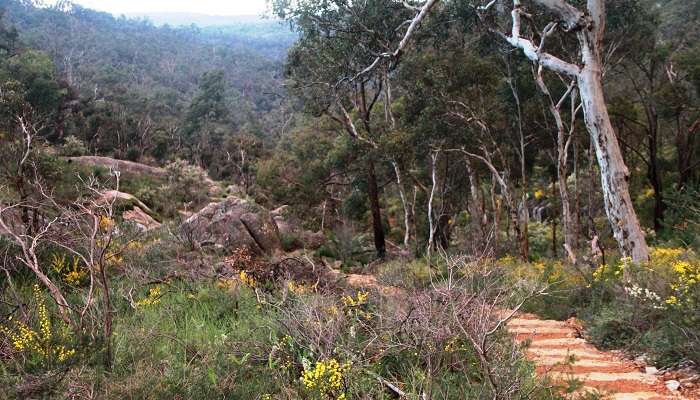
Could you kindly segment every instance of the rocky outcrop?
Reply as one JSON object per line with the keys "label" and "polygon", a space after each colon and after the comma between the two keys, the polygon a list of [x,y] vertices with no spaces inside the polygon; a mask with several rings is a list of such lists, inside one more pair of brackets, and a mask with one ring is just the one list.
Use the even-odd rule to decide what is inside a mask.
{"label": "rocky outcrop", "polygon": [[250,200],[235,196],[231,196],[219,202],[211,203],[188,218],[180,227],[180,234],[183,239],[197,247],[214,246],[230,252],[244,247],[257,254],[274,254],[281,250],[281,243],[278,229],[269,211]]}
{"label": "rocky outcrop", "polygon": [[150,215],[143,211],[140,207],[136,206],[131,210],[125,211],[122,215],[124,221],[130,223],[134,225],[140,230],[145,232],[160,227],[161,223],[156,220]]}
{"label": "rocky outcrop", "polygon": [[[110,169],[133,175],[146,175],[160,179],[168,179],[168,171],[164,168],[156,167],[136,162],[116,159],[108,157],[94,156],[82,156],[78,157],[66,157],[65,159],[69,162],[91,167],[98,167]],[[223,190],[218,183],[206,175],[201,183],[206,189],[207,193],[210,198],[219,198],[225,194]]]}
{"label": "rocky outcrop", "polygon": [[131,194],[114,190],[109,190],[102,193],[101,198],[97,201],[101,203],[106,203],[113,202],[114,207],[121,207],[126,209],[130,209],[134,207],[139,207],[144,210],[146,210],[150,214],[154,213],[142,202],[137,198]]}
{"label": "rocky outcrop", "polygon": [[68,162],[74,163],[91,167],[96,167],[111,168],[119,171],[123,173],[145,175],[149,175],[158,178],[166,178],[167,176],[165,169],[125,160],[120,160],[108,157],[92,156],[81,156],[79,157],[67,157]]}
{"label": "rocky outcrop", "polygon": [[123,220],[136,226],[140,231],[148,231],[160,227],[161,223],[157,221],[155,213],[146,205],[133,195],[115,190],[111,190],[103,192],[101,198],[97,201],[107,203],[112,203],[115,209],[123,211],[122,216]]}

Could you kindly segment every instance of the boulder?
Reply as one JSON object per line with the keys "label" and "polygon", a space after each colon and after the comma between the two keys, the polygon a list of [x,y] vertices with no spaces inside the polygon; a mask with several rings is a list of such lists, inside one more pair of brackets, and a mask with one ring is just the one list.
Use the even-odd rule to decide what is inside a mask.
{"label": "boulder", "polygon": [[670,380],[665,382],[665,385],[671,392],[675,392],[679,390],[681,386],[680,382],[676,380]]}
{"label": "boulder", "polygon": [[134,224],[139,230],[146,232],[157,228],[162,225],[139,207],[135,206],[132,210],[125,211],[122,215],[124,221]]}
{"label": "boulder", "polygon": [[113,202],[115,207],[121,207],[127,209],[131,209],[135,207],[138,207],[146,211],[150,215],[154,215],[153,211],[136,197],[128,193],[118,191],[114,190],[110,190],[103,192],[98,202],[107,204],[105,203]]}
{"label": "boulder", "polygon": [[131,194],[114,190],[110,190],[102,193],[98,201],[100,203],[112,203],[116,212],[122,210],[122,217],[124,221],[134,224],[141,231],[148,231],[160,227],[161,223],[156,219],[157,215],[146,205],[137,198]]}
{"label": "boulder", "polygon": [[244,247],[257,254],[273,254],[281,250],[281,243],[278,229],[269,211],[250,200],[235,196],[231,196],[221,201],[211,203],[188,218],[180,227],[180,233],[183,238],[198,247],[212,245],[230,251]]}
{"label": "boulder", "polygon": [[65,157],[69,163],[74,163],[92,167],[100,167],[112,169],[127,173],[141,175],[149,175],[158,178],[166,178],[167,176],[165,169],[126,160],[120,160],[108,157],[92,156],[82,156],[78,157]]}

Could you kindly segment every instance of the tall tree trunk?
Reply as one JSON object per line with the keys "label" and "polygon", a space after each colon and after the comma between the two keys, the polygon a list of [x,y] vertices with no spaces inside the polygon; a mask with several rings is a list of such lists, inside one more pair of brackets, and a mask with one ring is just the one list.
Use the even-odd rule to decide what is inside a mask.
{"label": "tall tree trunk", "polygon": [[427,251],[428,259],[430,259],[432,248],[433,250],[434,245],[435,225],[434,221],[433,204],[437,183],[437,171],[436,173],[437,166],[437,162],[438,152],[433,152],[431,155],[431,170],[432,184],[430,193],[428,201],[428,210],[429,234],[427,247]]}
{"label": "tall tree trunk", "polygon": [[403,243],[405,248],[408,249],[410,244],[411,229],[410,224],[410,209],[403,184],[401,173],[400,169],[396,161],[391,161],[395,171],[397,181],[397,185],[404,212],[404,238]]}
{"label": "tall tree trunk", "polygon": [[619,145],[612,126],[605,101],[602,80],[602,70],[599,52],[595,43],[589,32],[579,32],[583,61],[583,65],[577,79],[583,106],[585,122],[594,145],[597,159],[600,169],[605,208],[614,236],[620,247],[623,256],[630,256],[635,263],[647,262],[649,258],[649,250],[629,193],[628,179],[629,171],[623,160]]}
{"label": "tall tree trunk", "polygon": [[[512,226],[520,253],[521,258],[526,261],[528,260],[527,246],[523,245],[527,241],[522,232],[520,222],[520,214],[516,204],[513,199],[510,188],[504,177],[500,174],[491,161],[491,158],[486,149],[484,149],[486,156],[482,156],[462,150],[465,155],[481,160],[487,167],[490,171],[492,175],[494,183],[499,186],[506,206],[509,217],[508,221]],[[492,198],[495,198],[495,186],[492,190]],[[494,234],[497,234],[497,221]],[[510,231],[507,228],[506,232]]]}
{"label": "tall tree trunk", "polygon": [[494,256],[498,256],[499,246],[499,235],[500,215],[500,211],[501,205],[496,195],[496,190],[497,184],[495,180],[492,180],[492,184],[490,190],[491,203],[493,211],[493,242]]}
{"label": "tall tree trunk", "polygon": [[566,165],[562,165],[561,157],[558,161],[557,175],[562,211],[562,228],[564,236],[564,244],[567,254],[573,263],[576,261],[575,252],[578,247],[574,223],[571,211],[570,202],[567,184],[567,170]]}
{"label": "tall tree trunk", "polygon": [[469,157],[465,157],[465,163],[468,175],[470,188],[470,199],[468,207],[472,222],[472,228],[476,234],[476,239],[481,240],[485,239],[486,236],[484,228],[484,214],[482,208],[482,199],[481,201],[478,185],[478,178]]}
{"label": "tall tree trunk", "polygon": [[[555,102],[546,84],[542,75],[543,70],[541,66],[534,75],[536,83],[547,98],[549,103],[549,109],[555,121],[557,132],[557,145],[556,178],[552,177],[553,192],[556,191],[555,187],[558,183],[562,210],[561,220],[564,239],[564,247],[567,255],[573,264],[577,263],[575,252],[578,247],[577,239],[572,216],[567,184],[569,148],[573,140],[577,110],[577,92],[573,82],[558,102]],[[565,126],[560,109],[564,102],[568,97],[570,99],[571,111],[571,118],[568,131]],[[553,228],[557,225],[553,220]],[[553,252],[556,257],[556,249]],[[552,243],[556,243],[555,238]],[[556,197],[556,193],[552,194]],[[553,229],[553,237],[555,232]]]}
{"label": "tall tree trunk", "polygon": [[[551,218],[552,224],[552,257],[555,258],[557,257],[557,242],[556,229],[557,225],[556,216],[553,214]],[[552,176],[552,192],[553,200],[556,196],[556,191],[557,179],[559,179],[560,181],[559,174],[557,174],[557,177]],[[566,209],[562,208],[562,213],[564,213],[568,207]],[[562,220],[564,220],[564,215],[562,215]],[[562,197],[562,203],[564,200]]]}
{"label": "tall tree trunk", "polygon": [[386,254],[385,235],[382,220],[377,181],[374,165],[374,160],[370,157],[367,164],[368,190],[369,199],[371,211],[374,236],[374,242],[377,255],[380,258],[384,258]]}
{"label": "tall tree trunk", "polygon": [[508,83],[512,93],[516,105],[519,141],[519,157],[521,178],[522,182],[521,193],[521,206],[518,211],[518,220],[513,222],[519,242],[521,256],[525,261],[529,260],[529,212],[527,199],[528,185],[526,166],[526,141],[522,124],[522,110],[518,92],[508,61],[506,59],[506,64],[508,72]]}

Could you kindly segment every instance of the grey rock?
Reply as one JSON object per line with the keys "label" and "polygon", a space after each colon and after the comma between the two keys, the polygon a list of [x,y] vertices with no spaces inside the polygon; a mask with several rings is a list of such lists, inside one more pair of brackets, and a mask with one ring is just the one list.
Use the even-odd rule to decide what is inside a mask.
{"label": "grey rock", "polygon": [[646,374],[650,374],[654,375],[659,373],[659,370],[655,367],[651,366],[647,366],[646,368],[645,366],[645,372]]}
{"label": "grey rock", "polygon": [[213,245],[231,252],[239,248],[247,248],[254,253],[271,255],[281,250],[281,243],[278,229],[269,212],[251,200],[232,196],[218,202],[213,202],[191,216],[180,225],[180,234],[182,238],[198,247]]}
{"label": "grey rock", "polygon": [[132,223],[140,230],[145,232],[150,230],[155,229],[162,225],[150,215],[137,206],[136,206],[131,210],[126,211],[122,214],[123,220]]}
{"label": "grey rock", "polygon": [[681,385],[679,381],[675,380],[670,380],[665,382],[666,387],[671,391],[678,391]]}

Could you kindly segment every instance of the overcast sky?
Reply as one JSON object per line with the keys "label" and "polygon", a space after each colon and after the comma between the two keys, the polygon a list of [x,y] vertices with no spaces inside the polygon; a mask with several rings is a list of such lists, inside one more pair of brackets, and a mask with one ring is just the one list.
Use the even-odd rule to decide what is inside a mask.
{"label": "overcast sky", "polygon": [[118,15],[124,13],[172,12],[183,12],[225,16],[240,15],[260,15],[266,10],[266,0],[73,0],[74,2],[89,8],[112,13]]}

